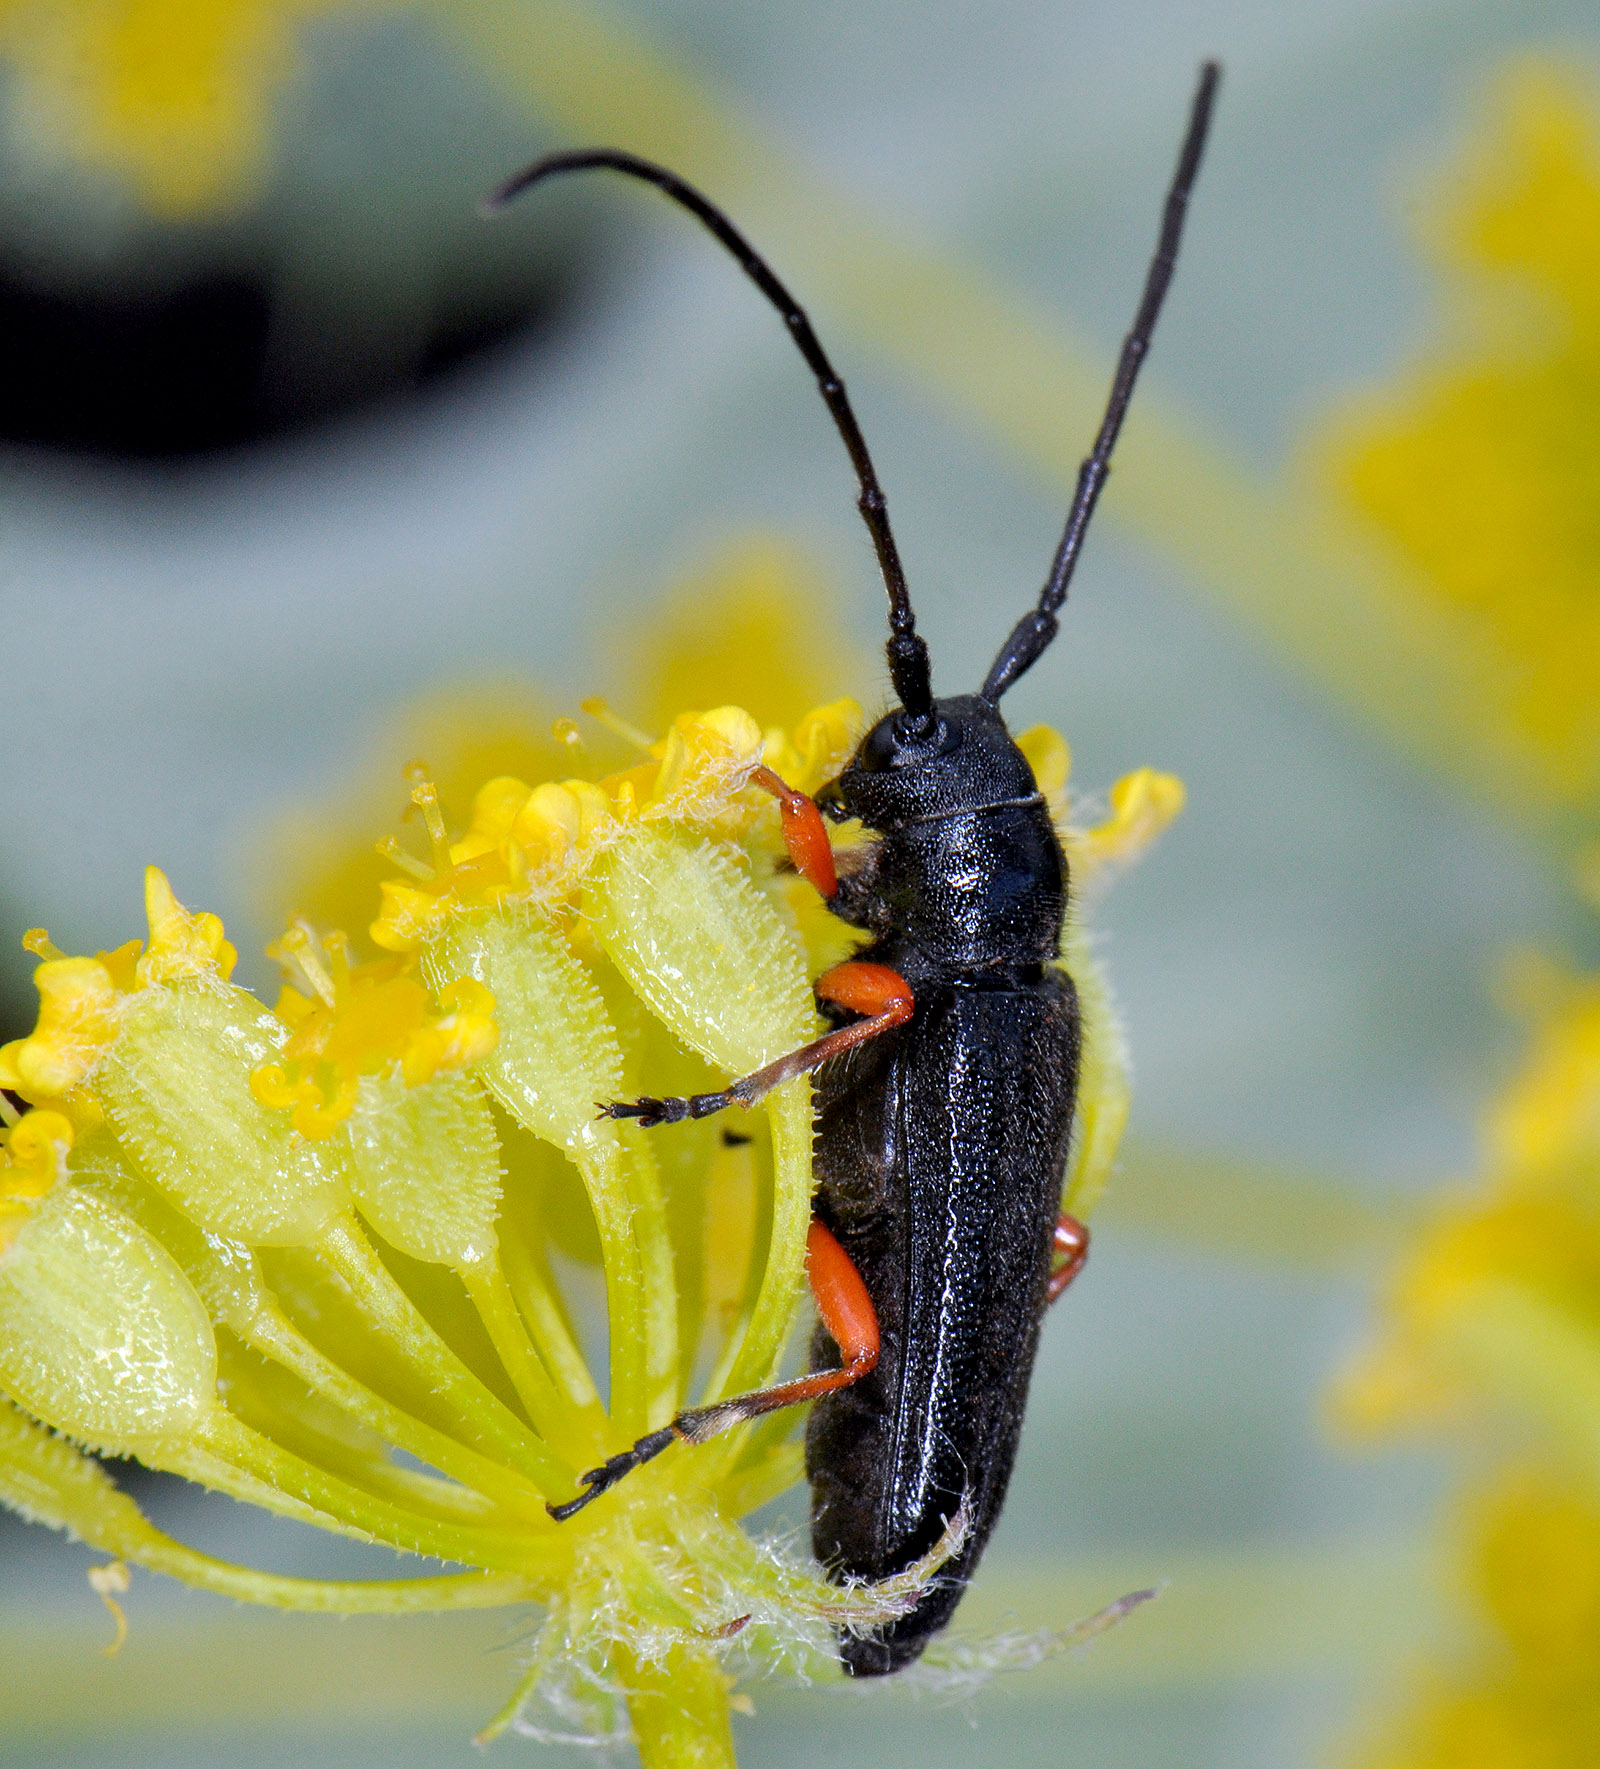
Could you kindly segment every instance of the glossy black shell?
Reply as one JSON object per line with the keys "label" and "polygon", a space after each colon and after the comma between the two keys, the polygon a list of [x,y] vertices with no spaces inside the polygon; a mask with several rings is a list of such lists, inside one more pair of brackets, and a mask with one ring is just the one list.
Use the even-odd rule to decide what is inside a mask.
{"label": "glossy black shell", "polygon": [[[996,1522],[1013,1464],[1036,1350],[1072,1122],[1079,1051],[1079,1015],[1072,981],[1055,966],[1067,897],[1066,862],[1028,764],[993,706],[973,696],[936,702],[933,728],[920,735],[901,712],[880,721],[821,802],[832,814],[857,816],[879,835],[864,866],[844,878],[834,912],[876,936],[859,956],[894,967],[912,985],[917,1005],[911,1022],[826,1066],[818,1076],[817,1210],[857,1265],[879,1317],[882,1352],[870,1376],[816,1404],[806,1438],[814,1550],[835,1575],[879,1579],[903,1570],[934,1545],[965,1498],[970,1526],[963,1551],[917,1608],[876,1638],[841,1640],[841,1656],[853,1675],[886,1674],[913,1660],[950,1616]],[[812,1365],[833,1368],[838,1352],[819,1328]]]}

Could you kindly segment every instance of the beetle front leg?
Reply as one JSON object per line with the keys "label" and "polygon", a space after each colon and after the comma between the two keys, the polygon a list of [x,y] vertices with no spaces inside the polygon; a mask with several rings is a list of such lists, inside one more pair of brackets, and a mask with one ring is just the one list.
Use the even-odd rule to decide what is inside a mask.
{"label": "beetle front leg", "polygon": [[824,972],[814,986],[819,998],[866,1017],[826,1035],[715,1092],[691,1096],[643,1097],[630,1101],[614,1101],[600,1105],[600,1117],[638,1120],[644,1128],[702,1118],[733,1105],[753,1106],[773,1088],[909,1020],[916,1004],[909,984],[892,968],[863,961],[847,961]]}
{"label": "beetle front leg", "polygon": [[875,1368],[881,1348],[875,1308],[852,1261],[827,1226],[813,1218],[808,1231],[806,1271],[821,1321],[840,1351],[841,1366],[705,1406],[680,1411],[667,1426],[638,1440],[633,1446],[579,1477],[584,1491],[568,1502],[545,1507],[556,1521],[564,1522],[639,1466],[655,1458],[675,1442],[701,1444],[735,1426],[776,1410],[814,1400],[857,1381]]}
{"label": "beetle front leg", "polygon": [[749,784],[772,794],[779,802],[782,834],[789,857],[797,872],[815,887],[825,899],[832,900],[838,893],[837,869],[830,839],[820,811],[814,801],[805,794],[787,784],[774,770],[762,765],[751,770]]}

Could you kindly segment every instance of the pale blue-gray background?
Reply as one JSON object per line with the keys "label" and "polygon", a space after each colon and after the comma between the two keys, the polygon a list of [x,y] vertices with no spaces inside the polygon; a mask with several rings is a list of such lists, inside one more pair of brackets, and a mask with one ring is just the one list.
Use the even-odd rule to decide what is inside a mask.
{"label": "pale blue-gray background", "polygon": [[[137,929],[139,869],[159,858],[182,897],[244,928],[243,840],[275,806],[327,790],[384,717],[430,687],[515,665],[574,703],[613,650],[639,641],[633,610],[730,532],[777,528],[808,546],[839,581],[857,642],[875,640],[881,607],[834,435],[771,315],[699,234],[643,201],[605,205],[611,240],[580,317],[529,349],[468,369],[424,401],[180,474],[0,456],[0,574],[6,811],[0,913],[11,931],[43,920],[68,950],[116,943]],[[1219,128],[1151,378],[1267,473],[1281,470],[1304,426],[1343,391],[1388,374],[1427,334],[1430,284],[1403,232],[1407,193],[1460,135],[1497,64],[1522,48],[1595,53],[1595,13],[1583,4],[1249,3],[744,5],[636,0],[614,8],[733,93],[792,154],[1073,316],[1112,353],[1135,296],[1196,61],[1215,52],[1229,65]],[[1412,770],[1105,524],[1094,537],[1059,648],[1015,696],[1014,713],[1068,730],[1081,782],[1102,784],[1143,761],[1182,773],[1191,793],[1182,822],[1099,916],[1138,1062],[1137,1129],[1150,1138],[1334,1173],[1381,1196],[1470,1167],[1482,1101],[1517,1049],[1486,990],[1498,954],[1517,941],[1582,955],[1587,933],[1536,856],[1487,816]],[[1134,1586],[1194,1552],[1353,1552],[1425,1538],[1438,1478],[1426,1458],[1363,1459],[1324,1444],[1313,1411],[1328,1372],[1361,1332],[1364,1285],[1257,1268],[1110,1231],[1047,1342],[1013,1502],[987,1563],[990,1577],[1084,1559]],[[748,1764],[942,1762],[1262,1768],[1318,1763],[1388,1667],[1359,1654],[1136,1686],[1082,1676],[1013,1684],[965,1718],[926,1703],[778,1700],[742,1733]],[[311,277],[336,239],[342,278],[389,292],[412,239],[519,158],[528,128],[414,21],[318,27],[310,71],[289,94],[284,165],[256,226]],[[968,688],[1044,570],[1065,501],[857,348],[838,349],[876,453],[943,685]],[[460,1712],[425,1727],[364,1717],[360,1734],[217,1730],[18,1737],[0,1756],[37,1764],[439,1764],[470,1760]],[[3,1601],[41,1627],[94,1614],[76,1552],[12,1529]],[[40,235],[116,258],[117,214],[29,172],[4,203]],[[314,243],[295,245],[309,188],[324,193]],[[168,1612],[146,1580],[134,1616]]]}

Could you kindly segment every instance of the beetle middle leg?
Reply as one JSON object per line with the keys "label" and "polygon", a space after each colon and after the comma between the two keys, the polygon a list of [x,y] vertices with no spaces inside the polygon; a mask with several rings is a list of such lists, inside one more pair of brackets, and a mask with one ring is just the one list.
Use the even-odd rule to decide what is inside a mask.
{"label": "beetle middle leg", "polygon": [[675,1442],[701,1444],[735,1426],[773,1411],[808,1402],[859,1380],[876,1366],[880,1349],[876,1311],[854,1264],[826,1225],[813,1218],[808,1231],[807,1273],[821,1322],[838,1346],[842,1363],[838,1369],[817,1372],[761,1390],[679,1412],[667,1426],[638,1440],[633,1446],[579,1477],[585,1490],[569,1502],[545,1507],[555,1520],[562,1523],[638,1467],[655,1458]]}
{"label": "beetle middle leg", "polygon": [[915,1005],[914,994],[899,973],[889,967],[862,961],[846,961],[823,973],[814,986],[819,998],[865,1016],[856,1022],[832,1032],[717,1091],[690,1096],[646,1097],[600,1104],[600,1116],[616,1119],[636,1119],[646,1128],[705,1117],[733,1105],[752,1106],[775,1087],[910,1019]]}
{"label": "beetle middle leg", "polygon": [[1062,1212],[1058,1216],[1052,1235],[1052,1257],[1062,1262],[1052,1266],[1046,1293],[1046,1304],[1053,1304],[1083,1269],[1089,1253],[1090,1238],[1087,1226],[1074,1217]]}

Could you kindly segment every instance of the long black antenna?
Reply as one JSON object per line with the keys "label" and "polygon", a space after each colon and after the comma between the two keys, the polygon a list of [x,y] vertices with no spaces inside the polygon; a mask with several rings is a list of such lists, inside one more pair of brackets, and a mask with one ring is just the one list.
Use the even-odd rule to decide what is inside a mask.
{"label": "long black antenna", "polygon": [[893,687],[904,709],[918,721],[927,719],[932,705],[929,656],[925,642],[917,635],[907,582],[892,532],[885,498],[842,380],[826,355],[802,307],[726,215],[697,190],[660,165],[615,148],[556,153],[541,159],[500,185],[482,205],[487,213],[497,212],[536,183],[558,174],[597,169],[619,172],[652,185],[700,220],[733,256],[782,317],[811,370],[851,458],[860,488],[858,504],[872,539],[890,604],[888,662]]}
{"label": "long black antenna", "polygon": [[1037,606],[1020,620],[1001,649],[980,692],[984,700],[994,703],[1027,671],[1057,635],[1056,612],[1064,602],[1092,515],[1109,474],[1111,457],[1175,267],[1188,202],[1200,165],[1221,72],[1217,61],[1203,64],[1186,134],[1166,201],[1160,236],[1133,325],[1124,342],[1105,413],[1090,456],[1083,461],[1065,528]]}

